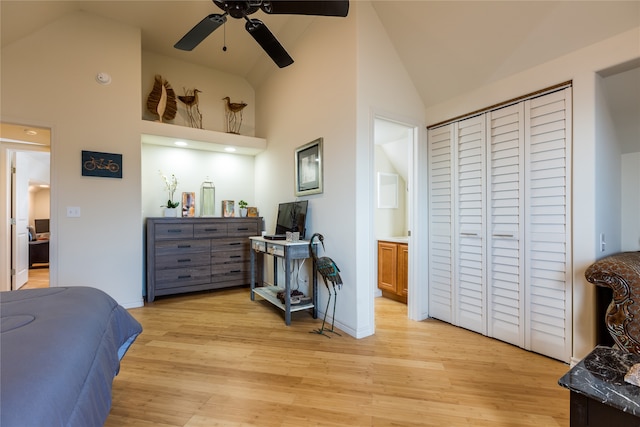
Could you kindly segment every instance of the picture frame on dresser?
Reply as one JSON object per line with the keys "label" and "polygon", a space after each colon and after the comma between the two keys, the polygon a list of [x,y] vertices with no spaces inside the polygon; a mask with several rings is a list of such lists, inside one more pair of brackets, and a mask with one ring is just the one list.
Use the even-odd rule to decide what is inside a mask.
{"label": "picture frame on dresser", "polygon": [[182,217],[195,217],[195,209],[196,205],[195,198],[195,192],[182,192]]}

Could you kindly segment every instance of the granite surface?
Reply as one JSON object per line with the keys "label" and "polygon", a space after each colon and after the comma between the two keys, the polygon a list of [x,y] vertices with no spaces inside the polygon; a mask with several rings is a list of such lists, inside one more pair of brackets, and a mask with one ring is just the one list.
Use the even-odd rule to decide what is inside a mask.
{"label": "granite surface", "polygon": [[624,382],[624,376],[633,364],[640,363],[640,355],[621,351],[610,347],[598,346],[594,350],[557,381],[560,385],[572,391],[636,416],[640,417],[640,387]]}

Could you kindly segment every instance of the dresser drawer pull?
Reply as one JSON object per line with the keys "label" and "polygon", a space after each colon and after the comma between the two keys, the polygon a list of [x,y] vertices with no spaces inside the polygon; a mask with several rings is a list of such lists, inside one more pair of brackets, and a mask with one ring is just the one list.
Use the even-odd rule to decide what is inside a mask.
{"label": "dresser drawer pull", "polygon": [[241,245],[243,243],[241,242],[233,242],[228,244],[231,246]]}
{"label": "dresser drawer pull", "polygon": [[191,262],[191,259],[179,259],[176,261],[180,263],[185,262]]}
{"label": "dresser drawer pull", "polygon": [[187,245],[178,245],[177,248],[189,248],[192,246],[189,244]]}
{"label": "dresser drawer pull", "polygon": [[190,279],[191,277],[191,275],[182,275],[178,276],[178,279]]}
{"label": "dresser drawer pull", "polygon": [[242,255],[231,255],[230,258],[242,258]]}
{"label": "dresser drawer pull", "polygon": [[208,232],[214,232],[219,230],[216,228],[205,228],[205,231]]}
{"label": "dresser drawer pull", "polygon": [[182,231],[182,229],[168,229],[167,232],[170,233],[181,233]]}
{"label": "dresser drawer pull", "polygon": [[239,231],[246,231],[250,229],[247,227],[240,227],[236,229]]}
{"label": "dresser drawer pull", "polygon": [[239,273],[242,271],[240,270],[231,270],[230,273]]}

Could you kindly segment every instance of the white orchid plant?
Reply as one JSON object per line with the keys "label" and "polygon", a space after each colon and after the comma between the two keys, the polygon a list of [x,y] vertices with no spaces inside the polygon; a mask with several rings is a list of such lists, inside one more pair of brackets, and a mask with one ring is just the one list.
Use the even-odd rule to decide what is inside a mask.
{"label": "white orchid plant", "polygon": [[169,178],[160,171],[159,172],[161,177],[165,185],[165,188],[168,193],[169,197],[166,205],[162,205],[162,207],[172,208],[176,208],[179,206],[179,202],[174,202],[173,200],[174,196],[178,183],[177,179],[173,173]]}

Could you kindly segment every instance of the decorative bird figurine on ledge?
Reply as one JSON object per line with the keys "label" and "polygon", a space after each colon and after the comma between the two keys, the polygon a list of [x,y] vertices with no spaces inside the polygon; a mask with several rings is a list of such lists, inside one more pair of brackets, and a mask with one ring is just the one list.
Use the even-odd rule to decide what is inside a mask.
{"label": "decorative bird figurine on ledge", "polygon": [[242,114],[243,109],[248,105],[244,102],[238,103],[232,103],[229,97],[225,97],[221,100],[224,100],[226,109],[227,131],[229,133],[239,134],[241,124],[242,124]]}
{"label": "decorative bird figurine on ledge", "polygon": [[195,88],[192,90],[187,90],[183,88],[185,95],[181,96],[178,96],[178,99],[185,104],[191,128],[203,129],[202,122],[202,114],[200,113],[198,104],[199,104],[198,94],[203,92]]}
{"label": "decorative bird figurine on ledge", "polygon": [[[313,331],[312,332],[324,335],[330,338],[331,337],[324,332],[330,332],[340,336],[340,334],[334,331],[335,310],[337,299],[337,290],[340,289],[343,283],[340,274],[339,275],[340,270],[332,259],[326,256],[318,257],[314,251],[314,239],[318,239],[322,245],[324,252],[324,239],[323,235],[319,233],[315,233],[311,237],[309,242],[310,250],[316,269],[321,275],[324,283],[328,290],[329,296],[321,328]],[[328,282],[332,284],[334,301],[333,306],[333,312],[331,329],[325,329],[325,323],[332,295]]]}

